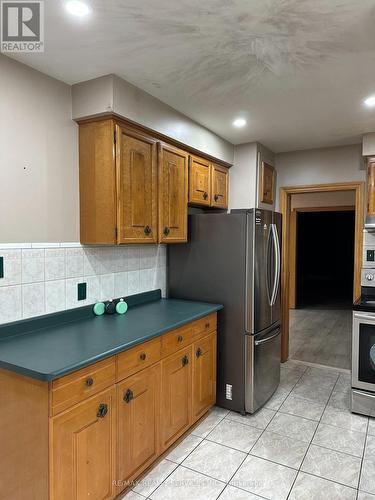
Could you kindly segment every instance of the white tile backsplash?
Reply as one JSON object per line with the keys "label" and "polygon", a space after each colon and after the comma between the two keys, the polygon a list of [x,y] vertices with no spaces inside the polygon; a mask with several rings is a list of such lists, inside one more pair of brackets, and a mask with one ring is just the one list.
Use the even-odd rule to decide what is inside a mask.
{"label": "white tile backsplash", "polygon": [[[166,293],[166,245],[134,245],[106,247],[84,246],[74,243],[34,244],[0,244],[0,254],[4,259],[4,278],[0,279],[0,324],[46,313],[50,313],[91,304],[100,300],[106,300],[160,288],[164,297]],[[77,284],[87,282],[87,300],[77,301]]]}

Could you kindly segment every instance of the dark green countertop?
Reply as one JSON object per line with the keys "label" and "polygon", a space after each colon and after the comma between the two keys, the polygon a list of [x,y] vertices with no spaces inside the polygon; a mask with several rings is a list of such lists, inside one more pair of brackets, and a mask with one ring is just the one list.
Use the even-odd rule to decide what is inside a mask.
{"label": "dark green countertop", "polygon": [[17,322],[0,327],[0,367],[43,381],[50,381],[134,346],[182,325],[221,309],[222,305],[175,299],[160,299],[160,294],[155,298],[155,292],[149,292],[154,294],[152,301],[131,307],[125,315],[105,315],[98,317],[93,315],[90,308],[85,307],[86,314],[62,313],[60,323],[58,315],[42,318],[39,323],[35,320]]}

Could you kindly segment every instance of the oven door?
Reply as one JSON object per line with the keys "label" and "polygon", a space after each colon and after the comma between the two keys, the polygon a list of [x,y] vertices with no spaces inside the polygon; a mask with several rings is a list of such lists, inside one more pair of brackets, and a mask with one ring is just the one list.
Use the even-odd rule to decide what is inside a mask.
{"label": "oven door", "polygon": [[375,344],[375,313],[354,311],[353,317],[352,357],[352,387],[355,388],[375,392],[375,369],[370,357],[370,350]]}

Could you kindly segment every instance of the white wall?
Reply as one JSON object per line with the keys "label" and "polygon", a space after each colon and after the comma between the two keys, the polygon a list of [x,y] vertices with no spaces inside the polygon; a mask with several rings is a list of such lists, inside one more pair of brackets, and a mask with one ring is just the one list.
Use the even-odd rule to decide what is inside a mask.
{"label": "white wall", "polygon": [[79,237],[79,218],[77,126],[71,119],[71,87],[0,54],[0,170],[1,174],[0,191],[0,242],[77,241]]}
{"label": "white wall", "polygon": [[113,112],[143,126],[172,138],[202,152],[232,164],[234,149],[233,145],[199,124],[147,93],[122,79],[114,75],[108,75],[103,77],[73,85],[72,89],[73,101],[73,118],[78,119],[105,113]]}
{"label": "white wall", "polygon": [[279,187],[329,183],[334,183],[356,181],[365,181],[365,170],[360,170],[363,168],[362,149],[362,144],[339,147],[318,149],[276,154],[277,184],[277,207],[279,207]]}

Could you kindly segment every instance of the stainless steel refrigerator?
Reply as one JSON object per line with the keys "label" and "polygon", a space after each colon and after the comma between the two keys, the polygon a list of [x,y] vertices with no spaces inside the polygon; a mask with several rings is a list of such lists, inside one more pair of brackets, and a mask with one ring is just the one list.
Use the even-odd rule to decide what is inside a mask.
{"label": "stainless steel refrigerator", "polygon": [[218,317],[217,405],[236,411],[253,413],[265,404],[277,388],[280,378],[280,326],[281,214],[259,209],[233,210],[229,213],[202,213],[189,216],[189,243],[180,245],[169,245],[168,250],[168,281],[170,297],[201,300],[209,302],[222,303],[224,307]]}

